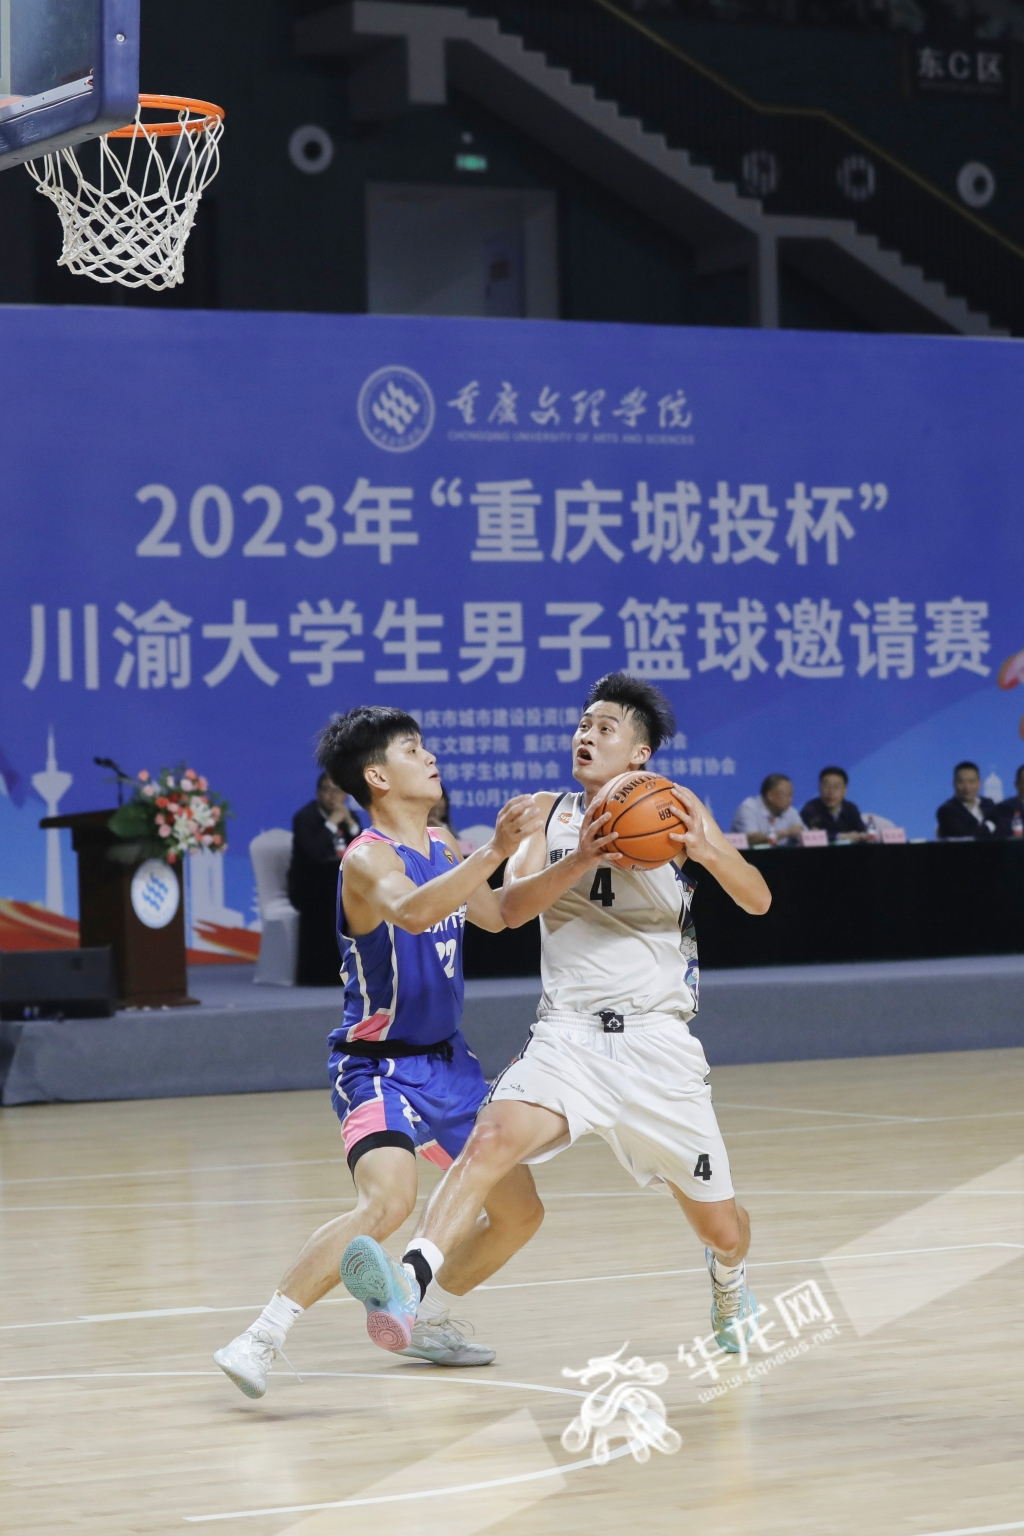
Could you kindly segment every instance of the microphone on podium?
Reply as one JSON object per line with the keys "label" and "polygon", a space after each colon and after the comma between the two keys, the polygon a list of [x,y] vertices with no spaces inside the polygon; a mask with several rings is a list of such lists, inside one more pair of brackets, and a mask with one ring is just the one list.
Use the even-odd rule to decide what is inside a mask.
{"label": "microphone on podium", "polygon": [[118,804],[120,808],[123,804],[123,784],[135,782],[131,776],[126,773],[112,758],[94,757],[94,765],[112,770],[116,777],[118,792]]}

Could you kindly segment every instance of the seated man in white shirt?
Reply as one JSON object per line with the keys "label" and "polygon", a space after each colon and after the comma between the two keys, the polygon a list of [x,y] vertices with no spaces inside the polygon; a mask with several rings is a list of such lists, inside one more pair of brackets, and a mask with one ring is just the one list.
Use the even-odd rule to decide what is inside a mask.
{"label": "seated man in white shirt", "polygon": [[735,813],[731,827],[732,833],[745,833],[751,846],[789,841],[798,842],[801,834],[806,828],[799,814],[793,807],[793,783],[789,777],[779,772],[768,775],[763,781],[758,795],[749,797],[742,802]]}

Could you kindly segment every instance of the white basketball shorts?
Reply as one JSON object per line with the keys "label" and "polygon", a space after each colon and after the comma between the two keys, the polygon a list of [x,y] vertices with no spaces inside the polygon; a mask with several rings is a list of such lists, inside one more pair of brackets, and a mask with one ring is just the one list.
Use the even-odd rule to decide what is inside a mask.
{"label": "white basketball shorts", "polygon": [[678,1019],[645,1015],[651,1022],[627,1022],[622,1032],[606,1032],[598,1021],[585,1016],[558,1014],[536,1022],[524,1050],[496,1080],[487,1102],[513,1100],[536,1104],[566,1117],[569,1134],[526,1158],[527,1163],[545,1162],[590,1130],[602,1137],[642,1187],[655,1180],[668,1180],[693,1201],[712,1202],[728,1199],[734,1194],[727,1154],[713,1108],[706,1061],[701,1044]]}

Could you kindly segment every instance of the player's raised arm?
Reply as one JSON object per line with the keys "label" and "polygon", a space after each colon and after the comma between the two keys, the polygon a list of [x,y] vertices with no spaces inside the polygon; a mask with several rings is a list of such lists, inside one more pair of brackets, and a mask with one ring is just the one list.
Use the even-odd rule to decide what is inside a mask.
{"label": "player's raised arm", "polygon": [[[496,933],[504,930],[506,926],[500,910],[499,893],[487,884],[483,884],[468,898],[466,917],[468,922],[487,931]],[[463,856],[455,839],[450,832],[445,832],[445,841],[459,863],[463,862]]]}
{"label": "player's raised arm", "polygon": [[[409,877],[400,858],[387,843],[368,842],[352,848],[344,863],[345,911],[352,928],[365,933],[385,920],[411,934],[421,934],[471,900],[501,863],[516,851],[521,841],[542,825],[543,815],[530,795],[514,797],[501,810],[492,840],[443,875],[419,887]],[[503,926],[499,911],[493,912],[499,928]]]}
{"label": "player's raised arm", "polygon": [[743,910],[753,915],[764,915],[771,905],[771,893],[760,871],[750,865],[726,839],[709,810],[691,790],[675,784],[672,792],[679,806],[678,815],[683,829],[671,837],[680,844],[681,853],[709,870],[723,888]]}
{"label": "player's raised arm", "polygon": [[592,808],[586,812],[581,826],[579,849],[552,864],[547,864],[545,824],[557,797],[552,794],[539,794],[535,798],[542,809],[543,822],[508,862],[500,903],[502,917],[509,928],[517,928],[540,914],[576,883],[585,872],[602,862],[617,864],[623,857],[615,851],[616,834],[606,835],[603,829],[608,817],[607,812],[596,817]]}

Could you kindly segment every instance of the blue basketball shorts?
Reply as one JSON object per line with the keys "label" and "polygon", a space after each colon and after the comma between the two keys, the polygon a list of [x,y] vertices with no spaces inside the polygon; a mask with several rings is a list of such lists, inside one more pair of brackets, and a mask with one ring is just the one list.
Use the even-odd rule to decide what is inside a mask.
{"label": "blue basketball shorts", "polygon": [[328,1062],[334,1108],[339,1118],[349,1166],[353,1169],[358,1158],[379,1146],[402,1146],[444,1169],[458,1156],[471,1132],[478,1110],[489,1092],[479,1063],[459,1030],[444,1046],[422,1055],[370,1058],[333,1051]]}

